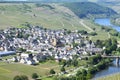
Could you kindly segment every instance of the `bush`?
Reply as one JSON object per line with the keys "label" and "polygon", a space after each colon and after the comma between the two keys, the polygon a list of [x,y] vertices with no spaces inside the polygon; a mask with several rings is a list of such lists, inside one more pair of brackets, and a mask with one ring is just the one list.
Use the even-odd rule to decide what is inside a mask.
{"label": "bush", "polygon": [[59,70],[61,70],[61,72],[65,72],[65,68],[63,67]]}
{"label": "bush", "polygon": [[55,74],[55,73],[54,69],[51,69],[50,72],[50,74]]}
{"label": "bush", "polygon": [[37,73],[33,73],[32,76],[33,79],[35,79],[39,77]]}
{"label": "bush", "polygon": [[88,34],[92,36],[98,35],[97,34],[96,32],[92,32]]}
{"label": "bush", "polygon": [[28,77],[25,75],[19,75],[21,76],[18,75],[14,77],[13,80],[28,80]]}

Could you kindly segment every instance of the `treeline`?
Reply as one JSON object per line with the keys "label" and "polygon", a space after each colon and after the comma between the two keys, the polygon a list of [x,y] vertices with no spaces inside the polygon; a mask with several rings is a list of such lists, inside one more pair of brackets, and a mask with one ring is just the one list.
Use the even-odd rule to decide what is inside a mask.
{"label": "treeline", "polygon": [[48,4],[46,4],[36,3],[36,5],[35,3],[36,7],[46,7],[50,9],[56,9],[54,7]]}
{"label": "treeline", "polygon": [[54,75],[53,80],[90,80],[94,75],[95,74],[99,71],[103,70],[108,67],[108,66],[111,61],[110,59],[106,59],[101,57],[102,56],[98,54],[96,55],[91,57],[86,61],[89,61],[87,65],[88,67],[85,69],[86,68],[78,70],[76,74],[75,75],[71,75],[68,77],[59,76],[55,76]]}
{"label": "treeline", "polygon": [[106,16],[111,16],[117,14],[114,10],[110,9],[111,8],[101,6],[95,3],[87,2],[76,2],[72,3],[66,3],[63,5],[67,7],[75,13],[75,14],[81,18],[88,17],[86,16],[92,15],[93,15],[93,16],[97,14],[97,15],[101,15],[99,14],[103,15],[104,14]]}
{"label": "treeline", "polygon": [[117,49],[117,40],[115,39],[109,39],[107,40],[96,40],[95,44],[97,48],[98,47],[103,48],[104,46],[104,51],[106,55],[111,55],[113,51],[116,51]]}

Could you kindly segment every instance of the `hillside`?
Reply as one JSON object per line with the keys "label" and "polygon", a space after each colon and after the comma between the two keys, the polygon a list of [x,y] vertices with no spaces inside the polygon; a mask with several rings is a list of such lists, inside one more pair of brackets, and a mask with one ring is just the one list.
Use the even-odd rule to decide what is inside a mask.
{"label": "hillside", "polygon": [[72,3],[66,3],[63,5],[67,7],[72,11],[78,16],[81,18],[89,16],[103,15],[106,17],[117,14],[114,10],[110,9],[111,8],[101,6],[95,3],[87,2],[81,2],[77,3],[79,2],[76,2]]}
{"label": "hillside", "polygon": [[[98,35],[90,37],[94,40],[99,39],[107,39],[108,37],[108,33],[102,30],[100,26],[96,25],[91,21],[89,20],[81,19],[77,16],[69,9],[68,8],[61,5],[62,4],[52,3],[41,4],[31,3],[25,3],[27,4],[19,3],[1,3],[0,6],[0,29],[4,29],[10,27],[16,27],[23,28],[26,23],[28,23],[35,26],[43,26],[44,28],[55,29],[63,29],[65,28],[71,30],[84,30],[90,33],[94,31],[94,28]],[[102,36],[103,35],[105,36]]]}
{"label": "hillside", "polygon": [[100,3],[98,2],[105,3],[116,3],[120,2],[120,0],[0,0],[1,1],[29,1],[36,2],[34,1],[41,2],[97,2]]}
{"label": "hillside", "polygon": [[120,0],[98,0],[100,3],[100,1],[103,2],[114,3],[120,2]]}
{"label": "hillside", "polygon": [[[21,4],[13,3],[1,3],[0,6],[0,28],[4,28],[12,26],[13,27],[21,27],[21,25],[27,22],[33,25],[39,25],[43,26],[47,28],[56,29],[61,29],[67,27],[65,28],[72,29],[76,29],[80,28],[81,29],[86,29],[80,25],[79,22],[79,18],[76,16],[75,16],[73,12],[68,9],[64,7],[59,5],[60,4],[48,4],[40,6],[35,5],[37,4],[32,3],[28,4],[24,4],[20,3]],[[51,9],[52,8],[54,9]]]}

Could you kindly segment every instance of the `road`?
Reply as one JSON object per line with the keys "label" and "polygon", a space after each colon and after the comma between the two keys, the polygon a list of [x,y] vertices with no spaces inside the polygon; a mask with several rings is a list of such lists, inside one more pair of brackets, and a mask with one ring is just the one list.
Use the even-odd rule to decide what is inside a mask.
{"label": "road", "polygon": [[87,29],[91,31],[89,32],[93,32],[93,29],[92,29],[88,26],[85,24],[84,23],[82,19],[81,21],[79,21],[80,24]]}

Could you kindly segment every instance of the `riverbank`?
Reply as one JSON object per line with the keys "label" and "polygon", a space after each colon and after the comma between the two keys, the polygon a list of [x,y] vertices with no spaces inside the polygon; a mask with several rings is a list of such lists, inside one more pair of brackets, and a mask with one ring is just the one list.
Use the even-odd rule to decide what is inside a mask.
{"label": "riverbank", "polygon": [[98,18],[100,19],[96,19],[93,21],[97,24],[98,24],[102,26],[106,26],[110,27],[119,32],[120,32],[120,26],[119,26],[112,24],[109,18]]}
{"label": "riverbank", "polygon": [[115,73],[117,74],[112,74],[99,78],[93,79],[96,80],[119,80],[120,78],[120,73]]}

